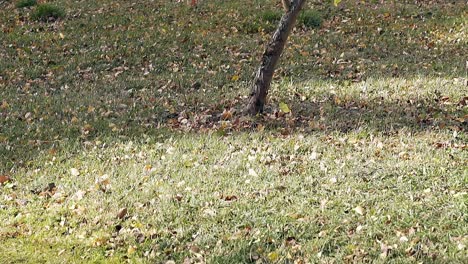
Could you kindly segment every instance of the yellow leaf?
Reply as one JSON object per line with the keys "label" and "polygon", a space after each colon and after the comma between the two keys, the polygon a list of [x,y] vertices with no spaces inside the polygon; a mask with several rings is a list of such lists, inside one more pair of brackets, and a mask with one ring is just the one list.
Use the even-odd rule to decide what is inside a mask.
{"label": "yellow leaf", "polygon": [[130,225],[134,228],[139,228],[139,229],[143,227],[143,224],[141,222],[137,221],[133,223]]}
{"label": "yellow leaf", "polygon": [[239,75],[235,75],[233,76],[232,76],[231,80],[234,81],[238,81],[239,79]]}
{"label": "yellow leaf", "polygon": [[290,109],[286,103],[282,102],[280,102],[279,105],[280,110],[285,113],[289,113],[290,111]]}
{"label": "yellow leaf", "polygon": [[341,1],[342,0],[334,0],[334,5],[337,6]]}
{"label": "yellow leaf", "polygon": [[272,262],[276,262],[277,258],[278,260],[279,255],[277,251],[272,251],[274,252],[270,252],[268,255],[268,259]]}
{"label": "yellow leaf", "polygon": [[136,252],[137,247],[135,246],[129,246],[128,250],[127,251],[128,254],[130,255]]}
{"label": "yellow leaf", "polygon": [[88,132],[92,130],[93,128],[90,124],[86,124],[83,126],[83,130],[86,132]]}

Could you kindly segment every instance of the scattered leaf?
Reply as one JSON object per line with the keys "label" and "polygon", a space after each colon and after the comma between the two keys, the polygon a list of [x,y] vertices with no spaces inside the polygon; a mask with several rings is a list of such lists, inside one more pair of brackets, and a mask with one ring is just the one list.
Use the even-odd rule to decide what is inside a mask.
{"label": "scattered leaf", "polygon": [[259,175],[255,172],[256,171],[250,168],[249,171],[249,175],[255,177],[257,177]]}
{"label": "scattered leaf", "polygon": [[392,247],[385,245],[387,244],[382,243],[380,244],[382,253],[380,255],[381,258],[387,258],[387,255],[388,257],[390,251],[392,248]]}
{"label": "scattered leaf", "polygon": [[232,116],[233,116],[231,111],[229,110],[227,110],[225,109],[222,114],[221,116],[223,120],[228,120],[232,118]]}
{"label": "scattered leaf", "polygon": [[179,193],[175,195],[174,198],[175,200],[179,202],[182,201],[183,197],[183,195]]}
{"label": "scattered leaf", "polygon": [[267,257],[268,257],[268,258],[271,262],[275,262],[277,261],[279,257],[279,253],[276,251],[272,251],[274,252],[270,252]]}
{"label": "scattered leaf", "polygon": [[127,208],[122,208],[118,211],[117,216],[118,219],[123,219],[127,214]]}
{"label": "scattered leaf", "polygon": [[190,251],[194,253],[199,253],[201,251],[199,247],[195,245],[191,245],[193,246],[190,246]]}
{"label": "scattered leaf", "polygon": [[234,201],[238,199],[238,197],[234,195],[227,195],[229,196],[224,196],[224,200],[227,201]]}
{"label": "scattered leaf", "polygon": [[73,196],[72,198],[76,200],[77,201],[82,200],[84,196],[87,192],[82,190],[78,190]]}
{"label": "scattered leaf", "polygon": [[2,109],[7,109],[9,106],[9,104],[5,101],[3,101],[0,107]]}
{"label": "scattered leaf", "polygon": [[353,209],[356,213],[360,215],[364,215],[364,209],[360,206],[358,206]]}
{"label": "scattered leaf", "polygon": [[71,175],[74,176],[79,176],[80,174],[79,170],[75,168],[71,168],[70,171]]}
{"label": "scattered leaf", "polygon": [[130,245],[128,248],[127,253],[128,254],[130,255],[135,253],[137,249],[137,247],[135,246]]}
{"label": "scattered leaf", "polygon": [[284,113],[289,113],[290,111],[290,109],[286,103],[282,102],[280,102],[279,105],[280,110]]}
{"label": "scattered leaf", "polygon": [[312,160],[316,160],[318,156],[318,155],[316,151],[314,151],[310,154],[309,159]]}
{"label": "scattered leaf", "polygon": [[208,217],[208,216],[212,217],[217,215],[215,214],[217,214],[215,210],[210,208],[206,208],[203,212],[204,214],[204,216]]}
{"label": "scattered leaf", "polygon": [[5,175],[0,175],[0,184],[3,184],[11,180],[11,178],[9,176]]}

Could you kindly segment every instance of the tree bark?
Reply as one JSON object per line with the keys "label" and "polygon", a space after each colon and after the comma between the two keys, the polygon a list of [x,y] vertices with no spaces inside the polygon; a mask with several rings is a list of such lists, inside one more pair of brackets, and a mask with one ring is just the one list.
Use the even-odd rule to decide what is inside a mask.
{"label": "tree bark", "polygon": [[289,10],[283,15],[276,30],[267,46],[265,51],[263,54],[261,64],[256,73],[252,87],[249,101],[245,110],[246,114],[255,115],[262,112],[265,104],[267,95],[269,90],[276,65],[284,49],[287,39],[306,0],[292,0]]}

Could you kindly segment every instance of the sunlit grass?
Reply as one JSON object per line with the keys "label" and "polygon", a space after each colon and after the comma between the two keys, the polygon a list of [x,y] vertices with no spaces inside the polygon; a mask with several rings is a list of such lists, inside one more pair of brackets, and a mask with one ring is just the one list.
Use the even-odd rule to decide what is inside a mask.
{"label": "sunlit grass", "polygon": [[[67,12],[67,16],[58,21],[47,23],[32,21],[30,9],[17,9],[11,0],[0,12],[2,27],[0,57],[0,173],[13,179],[0,185],[0,263],[73,262],[150,262],[264,263],[391,262],[462,262],[466,254],[467,233],[466,214],[467,153],[466,148],[466,74],[464,69],[462,28],[466,26],[465,12],[460,4],[430,5],[349,4],[336,8],[311,1],[311,5],[324,21],[317,29],[298,27],[294,32],[274,79],[265,116],[251,118],[240,117],[239,113],[264,44],[269,38],[269,23],[276,18],[274,12],[266,16],[262,9],[279,10],[274,1],[202,2],[195,8],[176,2],[149,1],[141,3],[110,1],[53,1]],[[285,102],[293,113],[285,114],[277,106]],[[243,31],[242,25],[255,25],[249,32]],[[396,15],[385,13],[396,7]]]}

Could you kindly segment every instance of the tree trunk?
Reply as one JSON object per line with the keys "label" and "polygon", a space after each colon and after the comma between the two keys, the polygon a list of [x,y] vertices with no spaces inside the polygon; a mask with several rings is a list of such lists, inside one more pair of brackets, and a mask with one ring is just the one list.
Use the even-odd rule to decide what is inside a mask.
{"label": "tree trunk", "polygon": [[251,90],[250,98],[247,106],[245,110],[246,113],[252,115],[263,112],[263,109],[274,72],[276,66],[280,56],[284,49],[288,37],[294,25],[299,13],[303,6],[306,0],[292,0],[291,4],[288,11],[283,16],[263,55],[261,64],[256,74]]}

